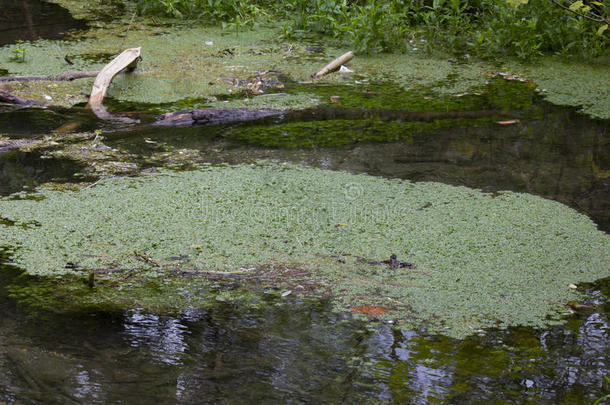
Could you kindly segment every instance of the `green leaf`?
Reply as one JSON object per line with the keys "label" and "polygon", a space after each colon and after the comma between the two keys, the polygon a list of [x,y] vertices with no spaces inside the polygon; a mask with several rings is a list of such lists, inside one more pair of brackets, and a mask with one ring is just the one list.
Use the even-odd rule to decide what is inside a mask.
{"label": "green leaf", "polygon": [[584,5],[582,0],[579,0],[573,3],[569,6],[569,9],[573,11],[576,11],[583,7],[583,5]]}
{"label": "green leaf", "polygon": [[506,0],[507,4],[509,4],[511,7],[516,8],[520,6],[521,5],[528,4],[529,0]]}
{"label": "green leaf", "polygon": [[603,25],[597,30],[596,35],[600,36],[609,28],[608,24],[604,24],[606,25]]}

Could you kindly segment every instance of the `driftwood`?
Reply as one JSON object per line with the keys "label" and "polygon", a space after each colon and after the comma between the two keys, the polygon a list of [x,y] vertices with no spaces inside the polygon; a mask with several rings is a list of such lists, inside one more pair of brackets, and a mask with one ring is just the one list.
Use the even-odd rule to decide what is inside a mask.
{"label": "driftwood", "polygon": [[104,119],[120,120],[126,122],[138,122],[130,118],[114,116],[107,111],[103,106],[103,101],[106,95],[111,82],[116,75],[125,69],[133,70],[140,58],[141,47],[136,48],[130,48],[125,50],[105,66],[99,73],[94,82],[89,100],[88,105],[99,118]]}
{"label": "driftwood", "polygon": [[338,70],[341,66],[349,61],[354,58],[354,53],[351,51],[346,53],[338,58],[334,60],[327,65],[321,70],[312,76],[312,78],[317,79],[325,75]]}

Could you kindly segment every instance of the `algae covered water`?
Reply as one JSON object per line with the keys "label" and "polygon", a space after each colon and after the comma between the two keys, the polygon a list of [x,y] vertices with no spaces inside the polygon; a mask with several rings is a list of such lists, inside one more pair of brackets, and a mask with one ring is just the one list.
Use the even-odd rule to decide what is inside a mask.
{"label": "algae covered water", "polygon": [[[609,369],[608,279],[578,286],[585,301],[566,302],[560,314],[563,324],[555,326],[489,328],[460,339],[368,320],[337,309],[332,300],[293,293],[281,296],[296,285],[233,301],[219,293],[219,287],[237,290],[239,280],[214,281],[214,305],[184,308],[170,316],[152,308],[123,311],[104,304],[92,310],[57,314],[49,308],[59,287],[66,303],[88,288],[82,279],[77,295],[70,285],[39,283],[33,291],[30,279],[5,266],[2,271],[0,311],[0,401],[38,403],[133,403],[146,402],[209,403],[304,403],[475,403],[501,401],[508,403],[591,403],[608,392],[603,380]],[[333,148],[281,149],[257,146],[255,138],[247,142],[231,139],[231,133],[256,129],[249,126],[198,130],[172,130],[171,134],[150,131],[131,138],[116,136],[107,142],[138,156],[136,163],[160,152],[173,162],[179,151],[199,150],[212,163],[237,163],[267,157],[339,169],[356,162],[352,170],[416,179],[448,179],[449,183],[472,182],[491,191],[507,178],[480,175],[519,166],[527,176],[544,175],[539,167],[565,167],[563,180],[551,192],[585,199],[588,207],[597,207],[596,218],[606,218],[604,178],[579,156],[593,156],[593,162],[603,170],[607,126],[558,109],[553,117],[564,117],[566,132],[557,131],[549,141],[518,137],[509,128],[488,150],[493,159],[476,153],[457,155],[460,145],[487,142],[480,134],[499,127],[493,122],[479,130],[442,129],[391,143],[357,143]],[[5,178],[15,180],[7,192],[53,179],[36,173],[50,171],[56,158],[41,159],[35,154],[16,155],[11,151],[4,155]],[[267,179],[278,195],[299,184],[284,170]],[[133,294],[142,302],[164,294],[164,286],[152,281]],[[333,198],[361,198],[363,190],[350,180]],[[70,177],[70,165],[60,160],[55,181],[76,181],[82,176]],[[176,301],[192,301],[192,285],[180,288]],[[532,181],[524,184],[543,195],[548,192],[548,184]],[[108,179],[87,190],[93,195],[119,179]],[[218,201],[241,199],[239,191],[231,188]],[[591,189],[579,196],[582,176],[590,178]],[[404,150],[407,156],[386,164],[390,149],[397,157]],[[515,144],[537,145],[515,155]],[[332,231],[343,232],[344,222],[332,222]],[[29,168],[21,178],[10,175],[20,167]],[[434,136],[438,150],[422,139]],[[536,129],[539,124],[534,120],[521,124]],[[433,208],[423,203],[415,208],[418,212]],[[73,165],[72,173],[82,173],[83,166]],[[512,187],[520,192],[524,177]],[[25,200],[33,208],[42,201]],[[583,124],[590,138],[581,138]],[[583,140],[577,145],[570,144],[572,138]],[[211,172],[224,169],[212,165]]]}
{"label": "algae covered water", "polygon": [[[11,196],[0,203],[0,403],[262,403],[406,403],[494,403],[589,404],[610,392],[605,376],[610,377],[608,234],[610,227],[610,124],[544,102],[532,84],[488,78],[473,65],[468,81],[451,80],[455,64],[413,56],[397,60],[398,74],[386,63],[380,78],[351,76],[320,84],[301,83],[309,73],[290,64],[324,60],[325,56],[263,40],[258,33],[235,37],[204,33],[214,45],[201,54],[201,29],[169,31],[154,23],[154,36],[140,25],[127,40],[145,43],[148,74],[136,79],[118,77],[107,104],[113,112],[136,111],[142,115],[200,107],[310,108],[308,115],[198,128],[122,128],[101,123],[85,111],[71,108],[1,110],[0,146],[14,149],[0,152],[0,195]],[[101,29],[81,41],[42,41],[1,48],[2,74],[35,74],[42,65],[51,72],[68,69],[62,56],[70,55],[80,69],[101,67],[116,51],[116,32],[124,34],[124,25],[119,30]],[[25,98],[46,95],[69,108],[82,100],[91,83],[10,85]],[[366,109],[426,111],[493,111],[479,119],[385,120]],[[30,21],[31,39],[54,34],[80,24],[47,3],[7,1],[12,14],[37,8],[66,23],[50,33]],[[233,85],[252,79],[246,65],[260,72],[274,66],[286,73],[260,79],[266,94],[244,93]],[[598,96],[584,109],[607,117],[604,98]],[[177,42],[187,63],[171,72]],[[333,111],[363,108],[361,115]],[[542,77],[557,93],[557,80]],[[603,78],[592,74],[590,87]],[[9,57],[23,54],[25,62]]]}

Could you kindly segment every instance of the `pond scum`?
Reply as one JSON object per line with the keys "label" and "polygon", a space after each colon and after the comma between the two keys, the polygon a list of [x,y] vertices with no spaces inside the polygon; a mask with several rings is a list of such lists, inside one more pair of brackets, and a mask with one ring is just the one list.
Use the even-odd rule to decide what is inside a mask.
{"label": "pond scum", "polygon": [[[579,284],[610,276],[610,236],[598,230],[590,219],[561,204],[531,195],[508,192],[490,194],[469,188],[433,183],[414,183],[264,161],[238,166],[204,166],[192,171],[161,171],[140,177],[109,179],[79,191],[57,191],[41,188],[35,198],[16,195],[0,200],[0,245],[12,246],[11,260],[40,283],[56,283],[55,293],[69,294],[69,300],[82,305],[91,303],[155,309],[172,307],[176,310],[223,301],[261,302],[272,291],[279,300],[305,296],[329,298],[337,310],[364,314],[406,328],[416,328],[460,338],[485,328],[521,325],[543,326],[560,322],[567,301],[581,299]],[[97,269],[95,288],[86,287],[87,274]],[[13,291],[17,297],[25,299],[25,292]]]}

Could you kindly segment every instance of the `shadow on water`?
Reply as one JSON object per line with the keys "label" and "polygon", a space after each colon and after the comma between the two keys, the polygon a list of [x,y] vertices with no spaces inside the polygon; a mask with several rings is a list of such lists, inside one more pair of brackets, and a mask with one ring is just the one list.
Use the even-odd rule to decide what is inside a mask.
{"label": "shadow on water", "polygon": [[0,196],[7,195],[24,190],[31,190],[41,184],[48,182],[62,183],[67,182],[76,182],[84,180],[73,176],[81,171],[83,166],[70,159],[41,159],[40,154],[35,152],[29,153],[14,150],[0,153]]}
{"label": "shadow on water", "polygon": [[67,10],[56,4],[45,2],[38,0],[0,0],[0,42],[0,46],[26,40],[35,40],[40,38],[49,39],[61,39],[68,30],[77,29],[85,29],[87,26],[86,22],[74,19]]}

